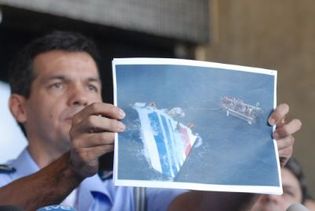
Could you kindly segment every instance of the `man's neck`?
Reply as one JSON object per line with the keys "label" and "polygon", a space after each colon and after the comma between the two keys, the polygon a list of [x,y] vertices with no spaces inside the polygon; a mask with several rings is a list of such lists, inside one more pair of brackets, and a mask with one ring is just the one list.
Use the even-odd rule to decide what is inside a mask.
{"label": "man's neck", "polygon": [[57,159],[63,154],[66,152],[64,150],[62,153],[60,149],[59,151],[52,147],[48,147],[41,144],[35,144],[32,142],[30,142],[28,146],[28,150],[31,156],[36,163],[39,167],[40,168],[42,168],[46,166],[52,162],[53,161]]}

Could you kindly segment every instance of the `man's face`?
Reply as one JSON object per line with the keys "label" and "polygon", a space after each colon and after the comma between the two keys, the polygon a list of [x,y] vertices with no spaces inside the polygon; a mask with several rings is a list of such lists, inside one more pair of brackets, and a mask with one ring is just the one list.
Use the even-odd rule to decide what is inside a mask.
{"label": "man's face", "polygon": [[251,211],[285,211],[291,205],[295,203],[301,203],[302,199],[302,194],[299,182],[295,176],[288,170],[284,167],[281,171],[282,176],[283,190],[283,194],[279,196],[273,195],[264,195],[260,197],[260,198],[255,204]]}
{"label": "man's face", "polygon": [[[30,97],[26,100],[25,107],[26,117],[25,126],[30,144],[38,144],[41,149],[46,148],[46,151],[53,150],[57,152],[65,152],[69,147],[69,132],[71,125],[72,116],[89,104],[96,102],[101,102],[101,85],[96,65],[91,56],[83,52],[68,52],[55,50],[37,55],[33,62],[33,66],[35,78],[32,84]],[[52,147],[54,149],[48,149]]]}

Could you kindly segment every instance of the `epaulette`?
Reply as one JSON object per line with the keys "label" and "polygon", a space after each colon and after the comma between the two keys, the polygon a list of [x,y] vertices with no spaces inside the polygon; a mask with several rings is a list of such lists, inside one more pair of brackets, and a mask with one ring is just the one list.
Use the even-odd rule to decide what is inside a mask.
{"label": "epaulette", "polygon": [[12,173],[16,171],[17,170],[13,167],[8,165],[2,164],[0,164],[0,173],[8,173],[6,174],[11,173]]}
{"label": "epaulette", "polygon": [[98,174],[102,181],[109,179],[111,179],[113,176],[113,171],[100,170],[98,173]]}

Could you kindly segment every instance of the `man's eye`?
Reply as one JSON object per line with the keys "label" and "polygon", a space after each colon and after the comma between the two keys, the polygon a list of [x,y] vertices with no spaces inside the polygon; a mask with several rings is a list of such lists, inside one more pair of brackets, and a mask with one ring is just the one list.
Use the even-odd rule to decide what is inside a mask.
{"label": "man's eye", "polygon": [[59,89],[63,87],[63,84],[60,82],[56,83],[54,83],[49,86],[49,88]]}
{"label": "man's eye", "polygon": [[295,196],[295,193],[292,191],[284,189],[283,192],[284,195],[287,195],[293,197]]}
{"label": "man's eye", "polygon": [[88,89],[91,91],[98,92],[98,88],[96,86],[92,85],[88,85]]}

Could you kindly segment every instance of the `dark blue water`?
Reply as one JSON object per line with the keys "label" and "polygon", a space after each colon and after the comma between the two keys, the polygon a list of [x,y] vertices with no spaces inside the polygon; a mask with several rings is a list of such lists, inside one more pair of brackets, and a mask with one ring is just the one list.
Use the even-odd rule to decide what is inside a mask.
{"label": "dark blue water", "polygon": [[[192,67],[168,65],[117,65],[116,69],[117,89],[117,105],[126,110],[127,116],[124,121],[127,125],[127,131],[119,136],[119,163],[118,178],[123,179],[150,180],[166,180],[170,179],[151,168],[144,156],[143,147],[139,132],[140,125],[136,111],[129,106],[136,102],[154,102],[158,108],[182,107],[187,115],[180,121],[186,124],[194,124],[193,131],[202,137],[202,144],[198,147],[194,147],[181,169],[174,181],[216,184],[241,185],[259,185],[278,186],[279,184],[273,143],[271,138],[272,128],[267,125],[267,119],[273,107],[274,81],[274,76],[255,73],[198,67]],[[256,123],[250,125],[245,121],[232,116],[228,116],[219,106],[222,96],[233,96],[241,99],[247,103],[254,105],[259,102],[263,112]]]}

